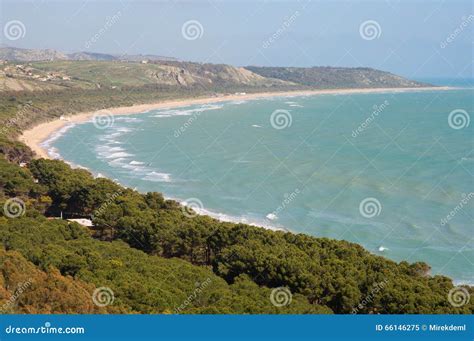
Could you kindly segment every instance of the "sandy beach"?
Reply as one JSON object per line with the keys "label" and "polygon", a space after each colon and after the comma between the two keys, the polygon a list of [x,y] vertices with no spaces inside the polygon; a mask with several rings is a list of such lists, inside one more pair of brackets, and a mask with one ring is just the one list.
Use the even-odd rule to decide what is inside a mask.
{"label": "sandy beach", "polygon": [[117,107],[88,112],[79,113],[61,117],[61,118],[49,122],[43,123],[23,132],[19,139],[33,150],[38,158],[50,158],[47,152],[41,145],[52,134],[63,127],[69,124],[80,123],[90,121],[94,115],[123,115],[136,114],[156,109],[171,108],[193,105],[214,103],[226,101],[241,100],[252,100],[278,96],[299,96],[331,94],[350,94],[373,93],[398,92],[421,91],[433,91],[448,90],[453,88],[447,87],[427,87],[423,88],[382,88],[360,89],[338,89],[318,90],[256,93],[248,94],[243,93],[239,94],[225,95],[215,97],[188,99],[164,101],[155,103],[136,105],[124,107]]}

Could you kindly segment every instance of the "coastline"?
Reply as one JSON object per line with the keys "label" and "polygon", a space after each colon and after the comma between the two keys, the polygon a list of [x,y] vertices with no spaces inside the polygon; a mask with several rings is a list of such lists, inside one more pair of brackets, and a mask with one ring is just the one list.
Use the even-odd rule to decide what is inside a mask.
{"label": "coastline", "polygon": [[152,110],[168,108],[173,108],[192,105],[215,103],[227,101],[242,100],[254,100],[272,97],[303,96],[332,94],[339,95],[373,93],[391,93],[421,91],[440,91],[454,89],[451,87],[425,87],[421,88],[374,88],[352,89],[303,90],[280,92],[266,92],[247,94],[240,94],[224,95],[216,97],[181,99],[163,101],[155,103],[135,105],[124,107],[117,107],[73,114],[47,122],[39,124],[25,131],[19,136],[19,140],[32,149],[38,158],[51,158],[47,151],[42,145],[50,136],[67,125],[81,123],[89,121],[96,113],[100,113],[110,115],[126,115],[137,114]]}
{"label": "coastline", "polygon": [[[337,95],[354,94],[377,93],[396,93],[426,91],[435,91],[454,90],[454,87],[429,87],[425,88],[387,88],[365,89],[340,89],[305,91],[275,92],[270,92],[250,94],[242,94],[222,95],[218,97],[195,98],[170,100],[154,103],[104,109],[95,111],[78,113],[66,116],[62,119],[57,119],[37,125],[22,133],[20,140],[31,148],[37,154],[36,157],[50,159],[54,157],[48,154],[47,146],[42,145],[56,133],[62,134],[61,129],[67,129],[67,126],[84,123],[91,120],[94,115],[99,112],[106,113],[110,115],[129,115],[138,114],[157,109],[167,109],[176,108],[193,105],[217,103],[229,101],[248,100],[255,100],[274,97],[295,97],[330,94]],[[232,216],[212,210],[199,209],[195,211],[199,215],[209,216],[222,222],[241,223],[265,229],[276,231],[282,231],[292,233],[299,233],[283,227],[265,222],[253,220],[247,220],[247,217]],[[370,249],[357,242],[361,246],[370,253],[388,259],[392,259],[381,251],[377,252],[377,249]],[[452,278],[454,285],[472,285],[473,281]],[[163,193],[165,199],[175,200],[182,204],[184,203],[183,199],[167,196]]]}

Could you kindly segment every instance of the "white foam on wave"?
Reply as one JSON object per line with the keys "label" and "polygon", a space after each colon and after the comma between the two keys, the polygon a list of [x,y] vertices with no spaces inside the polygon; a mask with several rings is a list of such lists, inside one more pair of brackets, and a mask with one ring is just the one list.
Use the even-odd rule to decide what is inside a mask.
{"label": "white foam on wave", "polygon": [[125,133],[133,131],[133,129],[125,127],[117,127],[116,130],[118,133]]}
{"label": "white foam on wave", "polygon": [[300,107],[301,108],[305,106],[298,104],[291,104],[288,106],[293,107]]}
{"label": "white foam on wave", "polygon": [[53,133],[45,140],[39,145],[43,147],[46,148],[47,148],[51,146],[51,144],[65,134],[68,130],[72,128],[77,124],[73,123],[70,123],[72,124],[68,124],[57,131],[56,131]]}
{"label": "white foam on wave", "polygon": [[128,160],[125,158],[118,158],[108,161],[108,164],[115,167],[117,166],[121,166],[125,164]]}
{"label": "white foam on wave", "polygon": [[453,280],[453,284],[456,286],[465,286],[463,285],[469,286],[473,286],[474,284],[474,282],[470,280]]}
{"label": "white foam on wave", "polygon": [[129,162],[130,165],[144,165],[144,162],[141,162],[133,160],[134,161]]}
{"label": "white foam on wave", "polygon": [[[249,225],[263,228],[275,231],[290,231],[279,226],[276,226],[263,219],[259,219],[249,215],[245,216],[235,216],[222,213],[218,213],[204,208],[194,207],[192,208],[197,214],[202,215],[206,215],[223,222],[240,223]],[[170,200],[174,200],[179,202],[183,205],[185,205],[185,201],[178,198],[173,197],[165,196],[165,199]]]}
{"label": "white foam on wave", "polygon": [[132,154],[128,153],[124,151],[119,151],[121,152],[114,152],[109,155],[105,156],[105,158],[110,159],[124,158],[126,157],[135,156]]}
{"label": "white foam on wave", "polygon": [[149,173],[142,179],[145,180],[155,182],[171,182],[171,178],[170,174],[166,173],[161,173],[154,171],[153,171]]}
{"label": "white foam on wave", "polygon": [[47,154],[53,159],[61,159],[61,155],[59,153],[58,149],[54,147],[51,147],[47,149]]}
{"label": "white foam on wave", "polygon": [[266,218],[272,221],[277,220],[278,218],[278,216],[277,215],[273,213],[270,213],[266,215]]}
{"label": "white foam on wave", "polygon": [[255,124],[253,124],[252,127],[257,128],[261,128],[262,126]]}
{"label": "white foam on wave", "polygon": [[143,121],[143,120],[136,117],[121,116],[119,117],[115,117],[114,121],[115,120],[116,121],[128,123],[138,123]]}
{"label": "white foam on wave", "polygon": [[121,147],[117,147],[119,146],[113,147],[108,146],[110,145],[101,145],[103,146],[99,146],[95,149],[105,155],[109,155],[114,152],[119,152],[126,151]]}
{"label": "white foam on wave", "polygon": [[166,117],[179,116],[188,116],[192,115],[196,113],[200,113],[205,111],[221,109],[224,105],[210,104],[206,104],[199,107],[200,108],[186,109],[170,109],[162,111],[154,112],[154,114],[150,117],[162,118]]}

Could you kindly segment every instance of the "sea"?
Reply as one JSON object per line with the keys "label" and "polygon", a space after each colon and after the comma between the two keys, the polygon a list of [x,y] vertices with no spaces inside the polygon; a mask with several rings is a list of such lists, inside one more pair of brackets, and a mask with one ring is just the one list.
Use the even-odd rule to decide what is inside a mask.
{"label": "sea", "polygon": [[396,261],[424,261],[431,266],[431,275],[446,275],[461,283],[474,283],[474,123],[473,80],[431,79],[431,83],[457,87],[449,90],[273,97],[255,100],[239,100],[149,111],[133,115],[111,116],[106,111],[100,112],[90,122],[66,126],[43,143],[52,157],[64,159],[73,165],[89,169],[97,177],[106,177],[142,192],[158,191],[193,208],[198,212],[224,220],[354,242],[363,246],[369,251]]}

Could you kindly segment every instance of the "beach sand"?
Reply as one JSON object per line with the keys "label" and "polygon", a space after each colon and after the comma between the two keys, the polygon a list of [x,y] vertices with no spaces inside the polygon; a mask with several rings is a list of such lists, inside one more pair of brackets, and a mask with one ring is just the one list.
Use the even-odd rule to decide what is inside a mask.
{"label": "beach sand", "polygon": [[19,139],[33,150],[38,158],[50,158],[47,152],[41,145],[52,134],[66,125],[90,121],[95,114],[102,115],[124,115],[140,113],[156,109],[171,108],[193,105],[214,103],[226,101],[241,100],[251,100],[279,96],[300,96],[324,94],[350,94],[373,93],[398,92],[419,91],[448,90],[453,88],[447,87],[426,87],[424,88],[383,88],[361,89],[339,89],[317,90],[299,91],[277,92],[270,92],[260,93],[223,95],[219,97],[198,98],[166,101],[155,103],[112,108],[95,111],[74,114],[57,119],[49,122],[43,123],[23,132]]}

